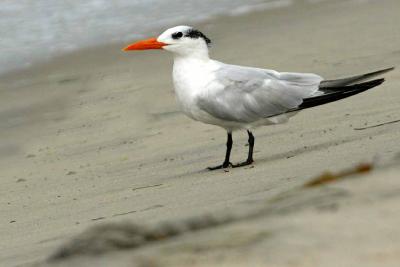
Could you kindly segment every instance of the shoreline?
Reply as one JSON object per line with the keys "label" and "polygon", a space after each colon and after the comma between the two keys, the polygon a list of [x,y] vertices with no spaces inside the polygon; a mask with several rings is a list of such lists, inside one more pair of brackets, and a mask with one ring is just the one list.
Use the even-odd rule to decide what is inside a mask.
{"label": "shoreline", "polygon": [[[0,24],[4,25],[3,38],[0,43],[5,53],[0,54],[0,60],[3,64],[0,68],[1,73],[11,68],[16,69],[26,66],[33,65],[41,61],[47,61],[54,56],[76,50],[88,48],[102,44],[106,45],[112,42],[125,41],[136,38],[140,38],[149,33],[156,33],[155,29],[164,27],[168,28],[173,25],[182,22],[189,22],[193,24],[198,24],[204,21],[212,20],[224,15],[237,15],[251,13],[252,10],[272,9],[290,5],[296,0],[252,0],[242,1],[236,0],[214,4],[211,0],[200,1],[187,1],[184,5],[178,1],[172,1],[168,3],[158,0],[154,0],[150,6],[136,2],[122,0],[117,4],[103,3],[99,6],[97,0],[89,0],[86,4],[78,6],[74,5],[49,3],[40,5],[28,4],[17,4],[4,3],[2,10],[6,11],[0,19]],[[19,22],[12,15],[11,10],[19,10],[19,16],[26,18],[18,23],[18,31],[14,32],[6,26]],[[53,13],[50,17],[39,14]]]}
{"label": "shoreline", "polygon": [[[63,63],[71,64],[70,68],[76,65],[76,60],[86,55],[90,58],[102,53],[101,61],[107,62],[117,62],[127,56],[123,53],[119,53],[121,48],[131,41],[123,42],[121,41],[87,47],[83,47],[70,52],[66,52],[60,55],[45,60],[41,62],[37,62],[27,67],[22,67],[18,69],[8,71],[0,74],[0,80],[7,80],[15,79],[16,76],[36,74],[45,71],[51,71],[54,67],[58,67]],[[295,2],[290,5],[278,5],[273,8],[266,8],[259,10],[255,9],[234,15],[226,14],[215,15],[208,19],[194,24],[196,27],[205,32],[211,31],[214,34],[219,31],[214,22],[218,21],[217,25],[221,23],[227,25],[234,23],[236,26],[240,24],[236,21],[247,20],[253,16],[258,17],[264,14],[270,14],[276,17],[280,13],[289,13],[284,10],[299,8],[300,12],[304,12],[308,7],[313,8],[318,8],[318,5],[332,6],[339,5],[352,5],[355,7],[363,5],[367,3],[346,3],[347,0],[340,0],[339,3],[310,2],[302,3]],[[150,31],[156,34],[161,32],[170,26],[166,26]],[[213,42],[213,45],[219,46],[219,44]],[[241,31],[244,31],[243,27],[241,26]],[[220,48],[217,53],[221,53]],[[228,33],[232,32],[231,28]],[[177,23],[181,25],[185,23]],[[92,63],[88,62],[88,66]],[[102,54],[105,51],[108,53]],[[219,35],[215,38],[218,39]]]}
{"label": "shoreline", "polygon": [[[20,74],[32,72],[37,68],[42,68],[50,65],[54,65],[55,62],[63,61],[67,58],[71,57],[90,51],[102,51],[106,50],[117,49],[124,46],[129,40],[125,42],[121,41],[116,41],[108,43],[96,44],[83,46],[72,51],[65,51],[60,55],[54,55],[51,57],[44,60],[30,63],[25,67],[21,67],[2,72],[0,74],[0,79],[4,77],[13,76]],[[210,15],[208,17],[188,24],[199,25],[206,25],[214,21],[222,20],[226,18],[231,18],[247,16],[251,15],[253,13],[257,13],[271,11],[282,8],[288,8],[294,4],[290,1],[287,2],[278,0],[279,1],[270,3],[268,2],[256,4],[250,4],[247,6],[238,7],[235,9],[225,13]],[[186,24],[182,21],[174,24],[169,23],[164,26],[150,29],[149,33],[160,34],[164,30],[175,25]]]}

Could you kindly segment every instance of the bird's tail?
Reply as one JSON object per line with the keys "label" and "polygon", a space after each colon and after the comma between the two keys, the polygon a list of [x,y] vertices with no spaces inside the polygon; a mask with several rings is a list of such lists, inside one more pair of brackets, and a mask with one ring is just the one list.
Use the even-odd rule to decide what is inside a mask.
{"label": "bird's tail", "polygon": [[[321,82],[319,88],[318,93],[320,94],[304,99],[302,104],[297,108],[294,111],[321,105],[331,102],[346,98],[350,96],[355,95],[377,86],[381,84],[385,81],[383,78],[371,80],[372,78],[390,71],[395,69],[392,67],[381,70],[369,73],[346,78],[339,79],[335,80],[326,80]],[[370,80],[371,81],[363,82],[366,80]]]}
{"label": "bird's tail", "polygon": [[382,84],[386,80],[383,78],[377,79],[370,81],[352,85],[335,87],[329,87],[329,89],[325,90],[324,89],[320,90],[324,94],[304,99],[303,102],[296,110],[299,110],[313,107],[325,104],[331,102],[335,101],[355,95]]}
{"label": "bird's tail", "polygon": [[388,68],[368,73],[340,79],[332,80],[325,80],[321,82],[320,86],[319,86],[322,91],[331,89],[332,88],[338,88],[356,83],[359,83],[368,80],[372,79],[372,78],[390,71],[394,70],[394,67],[390,67],[392,68]]}

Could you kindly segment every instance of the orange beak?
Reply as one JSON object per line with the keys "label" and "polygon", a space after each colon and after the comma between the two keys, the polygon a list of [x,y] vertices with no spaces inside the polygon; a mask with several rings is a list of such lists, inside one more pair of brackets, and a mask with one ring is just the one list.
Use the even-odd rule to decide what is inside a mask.
{"label": "orange beak", "polygon": [[138,42],[131,44],[122,49],[123,51],[138,50],[161,49],[162,49],[162,47],[167,45],[167,44],[162,42],[158,42],[156,38],[150,38],[150,39],[138,41]]}

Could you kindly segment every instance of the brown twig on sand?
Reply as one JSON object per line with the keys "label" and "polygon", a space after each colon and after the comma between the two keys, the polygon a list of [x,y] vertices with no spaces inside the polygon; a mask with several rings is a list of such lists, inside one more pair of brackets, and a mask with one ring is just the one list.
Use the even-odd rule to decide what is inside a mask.
{"label": "brown twig on sand", "polygon": [[369,172],[373,169],[373,165],[368,163],[364,163],[366,164],[361,164],[352,169],[337,173],[338,174],[333,174],[329,172],[326,172],[318,176],[305,184],[304,187],[312,187],[322,185],[324,184],[333,182],[356,174],[360,174]]}

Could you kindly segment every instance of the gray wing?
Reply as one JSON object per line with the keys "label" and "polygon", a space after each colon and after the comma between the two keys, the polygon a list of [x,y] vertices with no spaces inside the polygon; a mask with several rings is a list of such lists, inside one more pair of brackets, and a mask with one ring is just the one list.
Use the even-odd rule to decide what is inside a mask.
{"label": "gray wing", "polygon": [[383,74],[390,71],[394,70],[394,67],[390,67],[392,68],[388,68],[364,74],[340,79],[330,80],[325,80],[321,82],[321,89],[328,89],[334,87],[340,87],[345,86],[364,81],[371,79],[376,76]]}
{"label": "gray wing", "polygon": [[200,109],[219,119],[244,123],[250,123],[261,119],[270,117],[281,114],[299,106],[303,101],[303,99],[308,97],[317,93],[322,77],[314,74],[296,73],[281,73],[271,70],[262,69],[230,65],[220,63],[219,67],[215,71],[215,78],[217,82],[211,84],[206,92],[198,97],[197,102]]}

